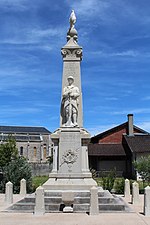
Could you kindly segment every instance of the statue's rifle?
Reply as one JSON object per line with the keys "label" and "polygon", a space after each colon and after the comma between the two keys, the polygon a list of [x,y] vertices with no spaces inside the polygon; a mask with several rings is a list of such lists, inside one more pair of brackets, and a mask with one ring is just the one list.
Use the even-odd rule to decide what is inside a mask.
{"label": "statue's rifle", "polygon": [[71,103],[71,98],[69,93],[69,100],[68,98],[69,102],[69,120],[68,121],[71,126],[72,121],[71,120],[71,114],[72,116],[71,111],[72,110]]}

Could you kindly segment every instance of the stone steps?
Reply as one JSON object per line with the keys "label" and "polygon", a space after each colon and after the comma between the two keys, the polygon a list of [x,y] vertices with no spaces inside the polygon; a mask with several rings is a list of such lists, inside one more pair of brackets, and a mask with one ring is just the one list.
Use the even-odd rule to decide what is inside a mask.
{"label": "stone steps", "polygon": [[[123,201],[122,201],[117,197],[115,197],[107,191],[101,191],[97,193],[99,194],[98,195],[99,211],[121,211],[125,210],[125,205]],[[44,198],[45,202],[45,210],[47,213],[54,212],[62,212],[64,207],[64,205],[62,201],[62,192],[56,192],[46,191],[45,194]],[[86,192],[75,192],[74,197],[75,195],[73,206],[73,212],[87,212],[88,214],[90,207],[90,192],[88,191]],[[28,212],[32,212],[34,211],[35,203],[35,194],[33,194],[28,196],[14,204],[6,210],[9,211]]]}

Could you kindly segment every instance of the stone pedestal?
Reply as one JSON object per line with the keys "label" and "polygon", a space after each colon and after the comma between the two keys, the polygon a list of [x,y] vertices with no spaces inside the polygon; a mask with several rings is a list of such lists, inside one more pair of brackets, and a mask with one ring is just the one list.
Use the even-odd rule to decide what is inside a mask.
{"label": "stone pedestal", "polygon": [[54,143],[54,150],[53,154],[54,162],[53,169],[49,176],[49,180],[45,183],[44,182],[43,188],[46,190],[89,190],[93,186],[97,186],[97,183],[92,179],[92,175],[89,170],[88,159],[88,153],[87,146],[89,142],[90,136],[86,130],[82,128],[69,128],[65,127],[59,129],[51,135],[52,140]]}

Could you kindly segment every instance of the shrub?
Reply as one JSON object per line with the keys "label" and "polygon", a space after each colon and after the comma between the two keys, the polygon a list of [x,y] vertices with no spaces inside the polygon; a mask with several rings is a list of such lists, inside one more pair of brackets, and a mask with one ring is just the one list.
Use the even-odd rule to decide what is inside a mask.
{"label": "shrub", "polygon": [[114,185],[115,193],[119,194],[123,194],[124,192],[125,179],[123,178],[117,178],[115,181]]}
{"label": "shrub", "polygon": [[103,186],[102,178],[98,177],[93,179],[97,182],[98,187],[99,186]]}
{"label": "shrub", "polygon": [[[27,187],[27,193],[32,192],[32,184],[31,173],[31,169],[27,161],[24,157],[18,157],[10,162],[7,166],[5,166],[4,180],[3,184],[4,186],[6,182],[11,181],[13,183],[13,187],[14,193],[19,193],[20,189],[20,182],[23,177],[26,181]],[[3,188],[4,190],[4,187]]]}
{"label": "shrub", "polygon": [[133,164],[135,168],[141,176],[141,177],[143,180],[144,183],[145,181],[150,182],[150,155],[146,157],[142,157],[136,161],[135,160]]}
{"label": "shrub", "polygon": [[102,185],[104,190],[108,190],[111,191],[113,189],[114,183],[116,176],[116,170],[115,169],[111,171],[110,171],[107,176],[103,176],[102,179]]}

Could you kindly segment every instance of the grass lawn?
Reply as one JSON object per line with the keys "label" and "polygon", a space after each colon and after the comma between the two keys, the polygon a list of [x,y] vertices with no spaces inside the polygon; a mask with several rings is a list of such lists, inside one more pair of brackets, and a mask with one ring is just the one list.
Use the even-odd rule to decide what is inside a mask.
{"label": "grass lawn", "polygon": [[32,177],[32,183],[34,192],[35,191],[37,187],[38,187],[43,184],[48,180],[48,176],[34,176],[36,177]]}

